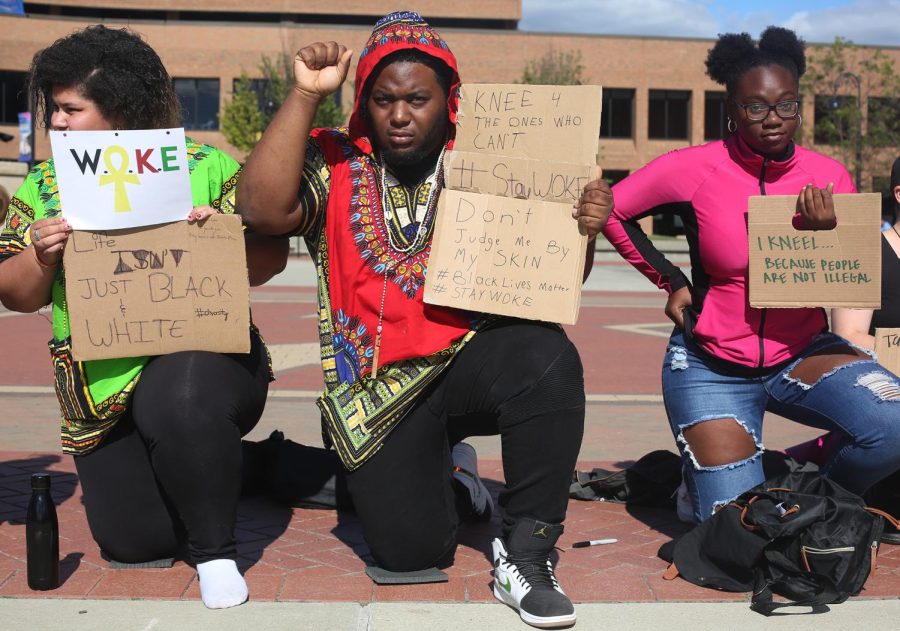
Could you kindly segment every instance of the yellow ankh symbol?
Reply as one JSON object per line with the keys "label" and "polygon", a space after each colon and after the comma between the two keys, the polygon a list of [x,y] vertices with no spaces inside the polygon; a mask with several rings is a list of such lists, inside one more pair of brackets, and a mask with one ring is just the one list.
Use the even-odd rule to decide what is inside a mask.
{"label": "yellow ankh symbol", "polygon": [[[109,174],[100,176],[99,181],[100,186],[112,183],[114,187],[114,212],[130,212],[131,208],[125,186],[126,183],[139,185],[140,181],[137,175],[128,173],[129,155],[123,147],[114,145],[107,148],[104,154],[104,162]],[[113,154],[119,156],[119,169],[114,168],[112,158]]]}

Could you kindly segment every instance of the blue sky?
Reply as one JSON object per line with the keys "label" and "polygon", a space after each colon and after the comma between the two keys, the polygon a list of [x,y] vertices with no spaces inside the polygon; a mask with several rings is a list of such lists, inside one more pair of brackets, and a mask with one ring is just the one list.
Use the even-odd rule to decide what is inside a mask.
{"label": "blue sky", "polygon": [[523,18],[520,24],[521,30],[614,34],[655,35],[712,38],[719,33],[747,31],[756,36],[770,23],[794,28],[806,41],[828,43],[839,35],[860,44],[900,46],[900,0],[641,0],[523,0]]}

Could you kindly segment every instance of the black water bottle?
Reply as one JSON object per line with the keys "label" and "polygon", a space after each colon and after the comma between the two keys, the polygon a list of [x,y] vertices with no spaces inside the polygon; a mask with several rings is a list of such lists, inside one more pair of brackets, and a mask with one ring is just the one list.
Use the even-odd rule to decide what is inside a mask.
{"label": "black water bottle", "polygon": [[33,590],[49,590],[58,586],[59,578],[59,542],[58,523],[55,508],[50,492],[50,475],[46,473],[38,473],[31,476],[32,494],[26,514],[27,580],[29,588]]}

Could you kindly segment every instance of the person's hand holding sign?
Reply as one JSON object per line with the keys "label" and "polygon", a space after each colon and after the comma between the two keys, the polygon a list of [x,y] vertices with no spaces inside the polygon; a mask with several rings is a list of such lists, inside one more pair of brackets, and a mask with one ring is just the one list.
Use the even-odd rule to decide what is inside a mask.
{"label": "person's hand holding sign", "polygon": [[188,215],[187,219],[189,223],[201,223],[211,216],[218,213],[209,206],[195,206]]}
{"label": "person's hand holding sign", "polygon": [[806,185],[799,194],[797,202],[797,215],[794,222],[795,228],[803,230],[830,230],[835,228],[837,224],[832,195],[834,184],[830,182],[826,188],[821,189],[812,184]]}
{"label": "person's hand holding sign", "polygon": [[614,205],[612,193],[609,184],[601,177],[602,171],[598,165],[595,174],[595,179],[586,185],[581,195],[575,204],[572,215],[578,222],[580,232],[588,236],[589,243],[593,241],[606,224]]}
{"label": "person's hand holding sign", "polygon": [[54,268],[61,262],[64,248],[72,229],[64,218],[45,218],[32,223],[30,230],[31,241],[37,261],[43,268]]}
{"label": "person's hand holding sign", "polygon": [[352,50],[348,50],[344,45],[332,41],[314,43],[299,50],[295,57],[293,66],[295,82],[294,88],[302,94],[321,99],[335,92],[346,80],[352,55]]}

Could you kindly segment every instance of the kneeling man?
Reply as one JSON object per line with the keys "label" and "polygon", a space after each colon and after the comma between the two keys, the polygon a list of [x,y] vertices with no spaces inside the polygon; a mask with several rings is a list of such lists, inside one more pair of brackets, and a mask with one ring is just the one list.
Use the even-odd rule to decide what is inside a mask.
{"label": "kneeling man", "polygon": [[[549,556],[563,530],[570,480],[582,439],[585,404],[582,364],[576,349],[557,325],[484,315],[423,303],[423,292],[438,199],[443,187],[442,162],[454,139],[459,82],[456,61],[444,40],[414,12],[394,13],[379,21],[361,54],[356,71],[356,98],[348,128],[310,129],[319,103],[341,87],[348,73],[352,52],[335,42],[313,44],[300,50],[294,61],[295,86],[246,163],[238,193],[238,207],[247,224],[263,234],[303,234],[317,265],[320,337],[326,392],[319,402],[328,436],[347,470],[347,484],[373,556],[382,569],[412,571],[452,563],[460,517],[489,516],[491,500],[477,476],[474,450],[460,441],[467,436],[501,434],[505,485],[498,498],[504,511],[503,537],[493,540],[496,597],[519,611],[525,622],[545,627],[573,624],[575,610],[555,578]],[[598,181],[589,186],[572,215],[592,240],[605,223],[613,202],[607,185]]]}

